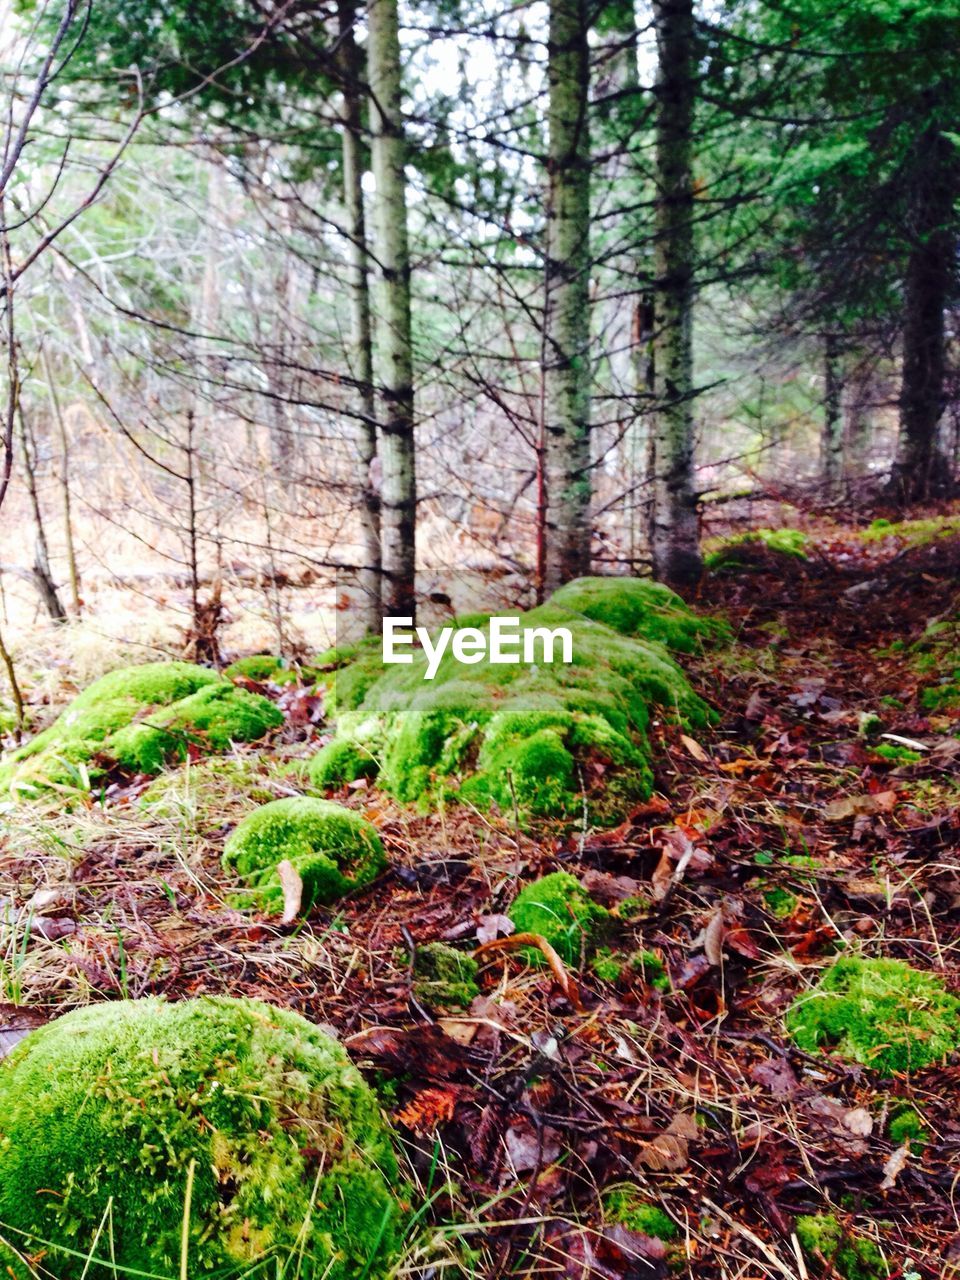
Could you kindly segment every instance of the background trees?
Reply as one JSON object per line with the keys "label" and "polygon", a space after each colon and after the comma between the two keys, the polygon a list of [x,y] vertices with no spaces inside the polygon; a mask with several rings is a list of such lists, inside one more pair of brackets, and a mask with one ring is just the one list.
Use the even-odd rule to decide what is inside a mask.
{"label": "background trees", "polygon": [[[21,518],[42,528],[55,595],[74,606],[116,577],[192,581],[187,616],[226,598],[237,615],[289,646],[335,585],[343,616],[373,628],[381,609],[411,613],[416,595],[465,606],[496,577],[508,599],[587,571],[652,571],[678,584],[697,581],[700,534],[712,498],[743,490],[838,503],[863,478],[899,502],[945,491],[955,471],[952,407],[956,242],[956,17],[947,1],[875,0],[826,12],[819,3],[740,0],[710,10],[684,0],[588,7],[575,0],[503,11],[469,0],[458,6],[290,3],[258,15],[224,0],[203,7],[98,1],[88,11],[52,4],[12,22],[5,57],[12,115],[5,142],[8,347],[20,371],[6,380],[27,427],[7,461],[25,471],[9,536]],[[49,60],[65,18],[76,30],[65,66]],[[31,574],[11,542],[2,560]]]}

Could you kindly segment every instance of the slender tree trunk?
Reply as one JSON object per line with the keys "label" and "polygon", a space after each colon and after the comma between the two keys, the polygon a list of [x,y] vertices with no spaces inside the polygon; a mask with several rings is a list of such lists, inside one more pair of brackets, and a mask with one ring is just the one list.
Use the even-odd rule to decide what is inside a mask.
{"label": "slender tree trunk", "polygon": [[590,216],[589,75],[588,23],[585,0],[552,0],[548,49],[549,127],[544,366],[544,457],[547,512],[545,532],[545,586],[548,591],[590,570],[590,296],[589,220]]}
{"label": "slender tree trunk", "polygon": [[77,565],[73,532],[71,496],[69,484],[69,439],[47,349],[43,346],[41,356],[45,379],[60,443],[60,470],[61,502],[71,599],[75,616],[80,617],[82,610],[82,602],[80,594],[80,578]]}
{"label": "slender tree trunk", "polygon": [[944,406],[944,385],[946,366],[945,313],[954,280],[956,243],[954,203],[958,193],[958,169],[951,141],[933,124],[919,141],[909,230],[912,246],[907,266],[904,292],[903,351],[898,448],[891,478],[893,494],[902,502],[921,500],[945,491],[949,486],[949,468],[939,447],[938,430]]}
{"label": "slender tree trunk", "polygon": [[368,9],[368,72],[371,101],[372,168],[375,181],[376,260],[378,265],[377,354],[378,376],[384,410],[381,425],[382,490],[381,499],[383,606],[389,615],[415,616],[415,580],[416,484],[410,270],[405,175],[406,144],[401,113],[401,78],[397,0],[373,0]]}
{"label": "slender tree trunk", "polygon": [[356,432],[362,567],[358,575],[362,621],[366,631],[378,630],[381,620],[381,551],[380,496],[374,470],[377,454],[377,430],[369,285],[369,261],[364,210],[362,120],[360,89],[365,63],[354,33],[356,12],[354,0],[339,0],[338,10],[343,107],[342,155],[345,221],[350,277],[349,290],[353,375],[358,387],[357,402],[359,415]]}
{"label": "slender tree trunk", "polygon": [[651,548],[654,577],[675,585],[694,584],[702,574],[694,467],[692,320],[694,289],[694,202],[692,167],[696,61],[693,0],[655,0],[659,65],[656,138],[657,195],[655,222],[655,387],[657,407],[653,447],[653,500],[651,524]]}
{"label": "slender tree trunk", "polygon": [[36,472],[37,451],[35,441],[29,428],[21,404],[18,410],[24,467],[35,525],[35,553],[33,575],[39,593],[52,620],[59,623],[66,622],[67,615],[59,596],[50,566],[49,548],[39,495]]}
{"label": "slender tree trunk", "polygon": [[824,393],[823,408],[824,418],[822,431],[820,464],[822,485],[829,499],[841,497],[843,481],[843,431],[842,398],[843,385],[839,339],[836,334],[829,333],[824,336]]}
{"label": "slender tree trunk", "polygon": [[844,398],[844,473],[849,489],[853,482],[865,474],[869,455],[872,423],[870,409],[871,400],[874,393],[874,370],[868,358],[861,358],[855,364],[846,382]]}

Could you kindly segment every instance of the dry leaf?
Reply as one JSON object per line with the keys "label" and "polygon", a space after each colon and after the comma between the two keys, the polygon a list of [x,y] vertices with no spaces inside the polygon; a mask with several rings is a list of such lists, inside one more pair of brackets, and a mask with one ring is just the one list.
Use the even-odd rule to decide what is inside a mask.
{"label": "dry leaf", "polygon": [[396,1116],[397,1121],[417,1133],[425,1133],[435,1130],[440,1124],[450,1121],[453,1117],[458,1098],[455,1090],[436,1087],[429,1087],[419,1091],[410,1102]]}
{"label": "dry leaf", "polygon": [[843,1119],[843,1124],[846,1129],[853,1134],[860,1137],[869,1137],[873,1130],[873,1120],[866,1108],[858,1107],[848,1111]]}
{"label": "dry leaf", "polygon": [[706,763],[710,760],[708,755],[697,741],[691,737],[685,734],[680,734],[680,739],[690,755],[700,763]]}
{"label": "dry leaf", "polygon": [[884,1164],[883,1169],[884,1176],[880,1189],[884,1191],[894,1188],[897,1178],[906,1166],[910,1153],[909,1144],[905,1144],[894,1151]]}
{"label": "dry leaf", "polygon": [[277,872],[283,892],[284,906],[281,923],[286,925],[294,922],[301,911],[303,892],[303,881],[299,874],[289,860],[284,859],[277,866]]}
{"label": "dry leaf", "polygon": [[486,944],[502,936],[508,936],[515,932],[515,926],[508,916],[501,914],[483,915],[476,930],[476,938],[479,944]]}
{"label": "dry leaf", "polygon": [[704,952],[711,965],[722,966],[723,960],[723,942],[726,929],[722,907],[714,913],[705,929],[704,938]]}
{"label": "dry leaf", "polygon": [[866,816],[890,812],[894,809],[897,801],[897,792],[891,790],[872,794],[841,797],[825,805],[824,816],[828,821],[841,821],[851,817]]}
{"label": "dry leaf", "polygon": [[653,1171],[676,1172],[686,1167],[689,1161],[689,1142],[698,1136],[699,1131],[695,1118],[687,1113],[679,1113],[673,1119],[665,1132],[643,1144],[635,1162]]}

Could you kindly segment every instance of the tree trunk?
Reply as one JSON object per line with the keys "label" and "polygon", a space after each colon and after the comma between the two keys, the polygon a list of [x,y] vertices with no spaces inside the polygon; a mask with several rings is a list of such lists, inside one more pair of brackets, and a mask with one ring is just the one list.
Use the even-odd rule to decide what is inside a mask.
{"label": "tree trunk", "polygon": [[546,509],[544,564],[545,587],[548,591],[590,570],[590,297],[589,205],[590,191],[588,23],[585,0],[552,0],[548,49],[549,125],[547,228],[544,333],[544,450]]}
{"label": "tree trunk", "polygon": [[51,619],[59,624],[67,620],[66,611],[60,599],[50,566],[49,547],[39,496],[36,471],[37,455],[36,444],[25,418],[22,405],[17,405],[21,431],[21,442],[25,473],[35,524],[35,552],[33,576],[38,592]]}
{"label": "tree trunk", "polygon": [[846,381],[844,400],[844,472],[848,489],[867,472],[872,425],[871,402],[875,395],[873,364],[868,357],[864,356],[856,361]]}
{"label": "tree trunk", "polygon": [[371,100],[372,167],[375,180],[375,216],[379,296],[376,325],[378,377],[383,403],[381,430],[382,489],[381,504],[383,607],[389,615],[415,616],[415,570],[416,486],[412,352],[410,268],[404,164],[406,149],[401,110],[401,80],[397,0],[373,0],[368,9],[368,70]]}
{"label": "tree trunk", "polygon": [[830,499],[836,499],[842,496],[843,478],[843,420],[841,404],[842,400],[843,382],[840,360],[840,344],[836,334],[829,333],[824,336],[824,394],[823,407],[824,417],[821,442],[821,480],[826,496]]}
{"label": "tree trunk", "polygon": [[357,385],[357,418],[356,439],[361,547],[361,566],[357,579],[360,592],[359,610],[365,631],[376,631],[381,624],[381,558],[380,495],[374,472],[377,450],[377,430],[369,288],[369,261],[364,213],[362,123],[360,88],[363,76],[363,55],[353,34],[356,12],[354,0],[339,0],[338,9],[343,108],[342,154],[345,224],[350,279],[349,294],[353,378]]}
{"label": "tree trunk", "polygon": [[692,164],[695,81],[695,45],[693,0],[655,0],[659,67],[657,87],[655,253],[655,390],[658,408],[653,435],[653,501],[651,523],[651,548],[654,576],[675,586],[695,583],[702,574],[694,468],[692,317],[694,289],[694,210]]}
{"label": "tree trunk", "polygon": [[954,277],[954,203],[957,192],[957,166],[951,141],[933,124],[918,142],[911,214],[908,229],[912,245],[907,265],[904,292],[903,347],[898,446],[891,478],[892,493],[901,502],[919,501],[943,492],[949,487],[949,469],[938,444],[938,429],[943,410],[946,363],[945,315]]}

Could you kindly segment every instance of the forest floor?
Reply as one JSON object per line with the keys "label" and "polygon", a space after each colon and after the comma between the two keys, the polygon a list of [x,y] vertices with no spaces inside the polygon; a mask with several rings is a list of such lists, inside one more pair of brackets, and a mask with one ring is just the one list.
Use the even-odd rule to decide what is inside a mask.
{"label": "forest floor", "polygon": [[[917,540],[812,526],[806,560],[754,547],[742,569],[710,575],[693,604],[730,621],[736,641],[685,665],[721,720],[695,739],[660,723],[656,794],[614,830],[522,834],[509,822],[461,808],[419,816],[361,785],[341,797],[377,822],[392,868],[374,888],[301,925],[283,928],[232,909],[219,859],[226,833],[258,802],[294,791],[274,762],[311,753],[323,731],[322,702],[308,689],[269,690],[287,710],[287,726],[267,750],[246,749],[214,768],[186,765],[151,793],[143,780],[122,783],[70,813],[57,806],[4,807],[0,878],[0,1042],[74,1004],[129,995],[249,994],[295,1008],[333,1029],[381,1092],[407,1155],[417,1213],[403,1270],[408,1274],[552,1275],[607,1280],[688,1270],[699,1277],[800,1277],[831,1272],[797,1247],[795,1216],[824,1212],[879,1246],[891,1277],[932,1276],[960,1267],[958,1062],[888,1079],[835,1057],[804,1055],[784,1035],[783,1012],[835,956],[839,943],[939,972],[955,988],[960,967],[960,709],[926,709],[920,691],[937,681],[938,652],[960,649],[960,535]],[[618,948],[655,950],[671,978],[669,991],[586,968],[566,982],[504,950],[485,957],[479,997],[466,1009],[426,1010],[411,994],[415,950],[438,938],[468,949],[492,934],[519,884],[558,868],[574,872],[614,911],[627,898],[646,902],[621,923]],[[649,1236],[615,1220],[608,1188],[632,1183],[671,1220],[673,1240]],[[922,1110],[927,1138],[919,1151],[891,1139],[889,1121],[906,1100]],[[946,621],[923,651],[928,626]]]}

